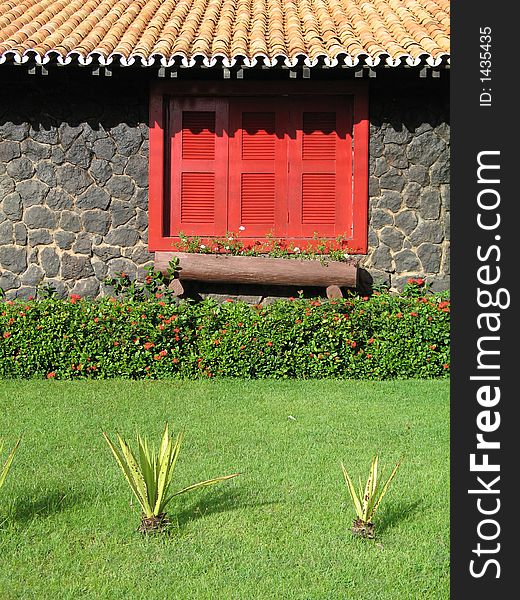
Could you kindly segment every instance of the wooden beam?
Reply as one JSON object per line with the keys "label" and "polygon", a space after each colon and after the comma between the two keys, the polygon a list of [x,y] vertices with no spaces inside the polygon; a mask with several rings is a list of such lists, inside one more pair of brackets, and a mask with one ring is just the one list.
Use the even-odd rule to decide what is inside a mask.
{"label": "wooden beam", "polygon": [[311,286],[326,287],[333,286],[355,288],[357,283],[357,266],[353,263],[328,260],[324,257],[320,260],[291,259],[263,257],[221,255],[175,252],[155,252],[155,268],[166,274],[170,260],[178,258],[178,275],[180,282],[189,280],[219,283],[232,283]]}

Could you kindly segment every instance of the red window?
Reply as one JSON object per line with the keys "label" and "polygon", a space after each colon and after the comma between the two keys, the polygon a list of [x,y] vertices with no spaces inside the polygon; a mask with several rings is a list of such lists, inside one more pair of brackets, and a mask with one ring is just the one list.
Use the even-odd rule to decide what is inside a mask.
{"label": "red window", "polygon": [[261,95],[234,95],[235,88],[208,91],[208,97],[195,89],[192,95],[177,88],[172,96],[164,86],[157,86],[151,97],[150,161],[150,207],[149,246],[151,251],[170,250],[180,233],[205,238],[224,235],[227,231],[238,233],[246,243],[264,239],[267,234],[286,239],[300,245],[312,242],[315,237],[332,239],[344,236],[353,252],[367,252],[367,207],[368,127],[366,90],[360,86],[344,90],[332,85],[327,95],[315,93],[274,94],[273,86]]}

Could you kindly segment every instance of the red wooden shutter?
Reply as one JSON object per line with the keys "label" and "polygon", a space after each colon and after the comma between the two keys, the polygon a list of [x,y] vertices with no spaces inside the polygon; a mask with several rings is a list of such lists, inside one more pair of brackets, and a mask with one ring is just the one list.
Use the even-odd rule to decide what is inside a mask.
{"label": "red wooden shutter", "polygon": [[270,233],[279,236],[285,235],[287,222],[287,112],[284,104],[278,99],[234,98],[230,102],[229,157],[229,229],[236,232],[240,227],[245,227],[241,237],[262,237]]}
{"label": "red wooden shutter", "polygon": [[288,238],[312,238],[315,233],[318,237],[329,238],[340,236],[352,237],[353,211],[352,178],[352,103],[348,97],[331,97],[326,98],[306,99],[293,98],[291,106],[291,139],[289,145],[289,215]]}
{"label": "red wooden shutter", "polygon": [[170,218],[170,236],[176,236],[181,231],[188,235],[202,236],[221,235],[225,233],[227,226],[227,184],[228,172],[227,103],[226,99],[176,98],[170,101],[171,155],[170,164],[170,187],[171,191]]}

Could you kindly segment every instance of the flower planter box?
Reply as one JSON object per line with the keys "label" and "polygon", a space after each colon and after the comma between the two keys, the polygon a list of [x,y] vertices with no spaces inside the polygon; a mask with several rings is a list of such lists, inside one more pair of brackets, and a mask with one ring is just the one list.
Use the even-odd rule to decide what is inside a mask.
{"label": "flower planter box", "polygon": [[291,259],[267,257],[222,255],[175,252],[155,252],[155,269],[165,273],[169,263],[174,257],[178,259],[178,279],[174,280],[174,290],[180,295],[182,291],[182,281],[199,281],[220,283],[309,286],[321,286],[327,288],[327,296],[332,297],[341,296],[340,287],[355,288],[357,284],[357,265],[353,262],[332,261],[325,258],[312,260],[304,259]]}

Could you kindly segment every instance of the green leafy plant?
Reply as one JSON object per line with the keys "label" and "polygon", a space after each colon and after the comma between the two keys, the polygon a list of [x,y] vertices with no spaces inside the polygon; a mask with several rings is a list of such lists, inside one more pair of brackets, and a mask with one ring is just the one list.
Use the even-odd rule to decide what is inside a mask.
{"label": "green leafy plant", "polygon": [[103,435],[134,494],[137,499],[142,511],[142,516],[139,531],[143,533],[149,533],[161,530],[170,523],[165,512],[166,507],[172,498],[181,494],[236,477],[239,473],[218,477],[193,484],[171,494],[169,490],[183,439],[183,432],[179,433],[175,440],[169,432],[168,423],[166,423],[160,446],[158,451],[139,435],[137,435],[138,455],[134,454],[129,445],[120,435],[116,434],[119,449],[103,431]]}
{"label": "green leafy plant", "polygon": [[[0,488],[2,488],[8,473],[21,440],[21,438],[19,438],[15,445],[9,454],[4,464],[0,470]],[[3,443],[0,439],[0,455],[3,448]]]}
{"label": "green leafy plant", "polygon": [[388,489],[390,483],[394,477],[400,465],[399,461],[394,468],[386,483],[382,484],[382,475],[379,477],[378,468],[378,455],[372,459],[369,475],[363,491],[360,477],[358,492],[355,487],[343,463],[341,465],[346,484],[356,512],[357,517],[353,522],[352,530],[353,534],[368,538],[374,538],[374,527],[373,519],[380,504]]}

